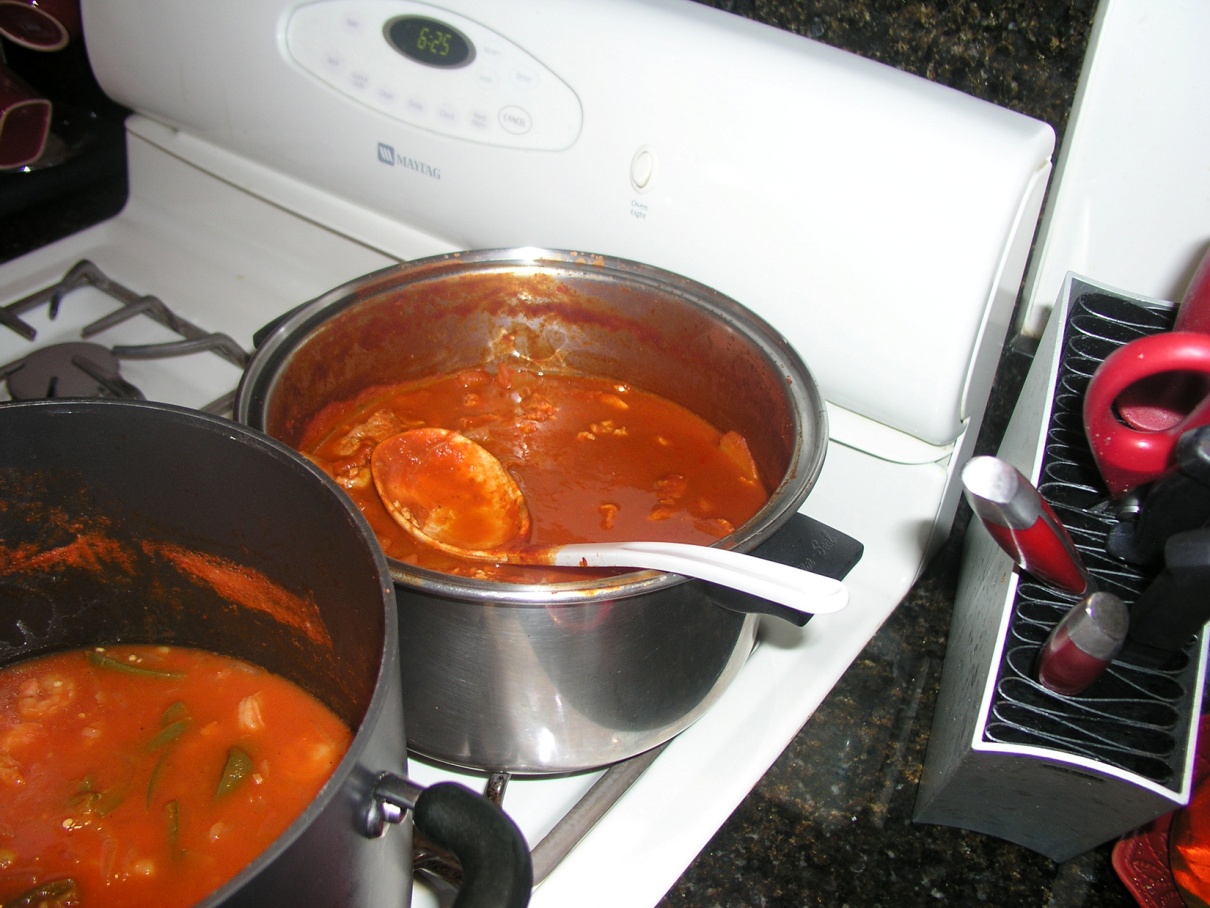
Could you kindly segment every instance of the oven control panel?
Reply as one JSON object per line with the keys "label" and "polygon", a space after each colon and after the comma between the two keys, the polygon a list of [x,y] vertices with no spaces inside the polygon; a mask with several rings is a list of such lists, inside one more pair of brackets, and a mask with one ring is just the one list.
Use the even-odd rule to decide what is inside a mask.
{"label": "oven control panel", "polygon": [[[544,246],[630,258],[685,275],[727,294],[770,321],[803,356],[833,409],[854,415],[830,420],[836,436],[896,462],[942,463],[980,414],[998,363],[1048,174],[1055,136],[1050,126],[883,65],[690,0],[174,0],[84,0],[89,58],[109,97],[176,133],[174,145],[264,197],[397,258],[412,257],[403,236],[450,249]],[[255,178],[238,172],[245,161],[258,168]]]}
{"label": "oven control panel", "polygon": [[408,0],[322,0],[294,9],[285,30],[286,46],[292,61],[335,90],[393,119],[447,136],[496,146],[553,151],[565,149],[577,141],[582,125],[582,107],[574,91],[536,58],[498,33],[456,13]]}

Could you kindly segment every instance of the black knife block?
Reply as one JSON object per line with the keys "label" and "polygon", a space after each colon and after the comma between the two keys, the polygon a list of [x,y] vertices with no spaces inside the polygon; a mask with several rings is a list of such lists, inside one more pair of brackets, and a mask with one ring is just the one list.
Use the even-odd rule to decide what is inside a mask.
{"label": "black knife block", "polygon": [[[1183,653],[1163,662],[1129,644],[1099,680],[1077,697],[1057,695],[1035,682],[1032,666],[1051,629],[1079,598],[1018,573],[978,521],[970,522],[943,675],[915,813],[916,821],[957,826],[1001,837],[1062,861],[1129,831],[1188,802],[1205,663],[1204,641],[1199,637]],[[1066,526],[1098,584],[1131,604],[1150,582],[1155,571],[1134,566],[1106,554],[1106,543],[1118,520],[1083,433],[1082,404],[1087,383],[1100,363],[1118,347],[1138,337],[1170,329],[1175,315],[1171,304],[1133,297],[1069,276],[1036,355],[999,452],[1032,480]]]}

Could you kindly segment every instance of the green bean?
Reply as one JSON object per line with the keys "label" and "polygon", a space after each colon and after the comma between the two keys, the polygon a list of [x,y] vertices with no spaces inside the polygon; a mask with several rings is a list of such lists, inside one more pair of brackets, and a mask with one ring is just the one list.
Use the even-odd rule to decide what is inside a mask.
{"label": "green bean", "polygon": [[100,652],[94,650],[88,652],[87,657],[90,664],[95,667],[144,676],[168,679],[175,679],[184,677],[184,673],[148,668],[134,663],[124,662]]}
{"label": "green bean", "polygon": [[188,727],[191,723],[191,719],[187,717],[166,725],[149,741],[147,746],[149,750],[157,750],[179,737]]}
{"label": "green bean", "polygon": [[150,811],[153,795],[153,791],[168,755],[167,752],[160,756],[152,770],[148,782],[145,800],[145,806]]}
{"label": "green bean", "polygon": [[107,789],[97,789],[93,787],[93,780],[91,775],[85,777],[78,785],[76,790],[69,802],[74,806],[81,803],[86,803],[88,812],[98,816],[106,816],[119,806],[125,799],[129,788],[129,784],[114,786]]}
{"label": "green bean", "polygon": [[215,794],[216,798],[228,794],[246,780],[253,771],[253,762],[250,756],[241,748],[233,746],[229,749],[226,762],[221,775]]}
{"label": "green bean", "polygon": [[[187,706],[181,701],[177,701],[165,709],[161,717],[161,730],[147,744],[147,750],[157,750],[166,746],[180,736],[192,722]],[[147,809],[150,809],[154,788],[168,756],[167,751],[160,756],[152,770],[148,782],[145,801]]]}
{"label": "green bean", "polygon": [[189,713],[188,708],[183,701],[176,701],[166,708],[161,718],[161,727],[166,726],[177,720],[188,717]]}

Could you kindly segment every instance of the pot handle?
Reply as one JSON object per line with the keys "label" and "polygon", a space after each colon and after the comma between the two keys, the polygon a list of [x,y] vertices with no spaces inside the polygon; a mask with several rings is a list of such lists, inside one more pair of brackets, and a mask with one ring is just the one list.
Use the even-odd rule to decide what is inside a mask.
{"label": "pot handle", "polygon": [[[795,513],[771,536],[747,554],[810,571],[842,581],[863,556],[864,545],[854,538],[801,513]],[[738,590],[703,582],[704,595],[710,602],[723,608],[747,614],[766,614],[802,627],[810,619],[810,615]]]}
{"label": "pot handle", "polygon": [[315,301],[311,300],[295,306],[266,323],[254,332],[252,338],[254,349],[258,349],[275,329],[299,312],[311,305]]}
{"label": "pot handle", "polygon": [[462,866],[463,879],[452,908],[525,908],[529,903],[533,886],[532,859],[528,845],[516,824],[495,804],[460,783],[444,782],[423,788],[402,777],[384,772],[378,779],[373,791],[373,804],[367,819],[367,833],[373,837],[381,834],[384,822],[400,822],[406,810],[412,810],[414,826],[436,845],[454,854]]}

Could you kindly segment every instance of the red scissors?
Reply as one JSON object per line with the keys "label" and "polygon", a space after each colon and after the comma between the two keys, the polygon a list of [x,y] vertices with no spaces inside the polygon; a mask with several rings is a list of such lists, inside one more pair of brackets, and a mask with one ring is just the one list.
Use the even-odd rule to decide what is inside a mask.
{"label": "red scissors", "polygon": [[[1117,415],[1135,429],[1150,430],[1165,429],[1178,423],[1198,400],[1210,393],[1210,381],[1203,376],[1186,373],[1180,376],[1161,374],[1138,382],[1125,390],[1116,401]],[[1210,250],[1203,255],[1177,310],[1172,330],[1210,333]]]}
{"label": "red scissors", "polygon": [[1133,386],[1162,384],[1165,376],[1176,382],[1183,382],[1190,375],[1210,377],[1210,334],[1187,331],[1174,331],[1140,338],[1124,345],[1107,357],[1094,374],[1089,384],[1084,403],[1084,423],[1093,456],[1113,498],[1119,498],[1134,489],[1157,479],[1173,467],[1176,442],[1185,431],[1210,423],[1210,391],[1194,401],[1187,401],[1173,423],[1161,429],[1140,428],[1129,424],[1119,413],[1119,398]]}

